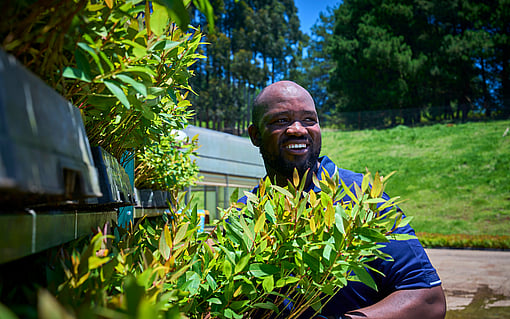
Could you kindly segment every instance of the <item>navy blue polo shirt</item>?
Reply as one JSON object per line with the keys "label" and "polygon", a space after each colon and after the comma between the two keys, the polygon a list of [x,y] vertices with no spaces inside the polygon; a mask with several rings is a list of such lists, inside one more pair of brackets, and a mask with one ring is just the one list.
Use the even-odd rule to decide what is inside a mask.
{"label": "navy blue polo shirt", "polygon": [[[377,259],[368,264],[386,275],[385,276],[369,271],[378,288],[378,292],[359,282],[349,281],[347,286],[341,289],[322,310],[321,314],[328,316],[339,316],[349,311],[358,309],[372,305],[383,299],[396,290],[408,289],[429,288],[441,285],[441,281],[436,271],[432,265],[424,249],[418,239],[411,239],[402,241],[391,240],[380,250],[394,257],[394,261],[389,261]],[[339,168],[327,157],[319,158],[320,166],[316,175],[320,179],[322,172],[327,171],[331,177],[336,171],[347,186],[354,184],[362,185],[363,174]],[[395,230],[394,232],[415,235],[414,231],[410,226],[406,225]],[[316,192],[320,192],[320,188],[312,184],[311,188]],[[238,200],[246,204],[246,196]],[[389,199],[388,195],[384,193],[382,198]],[[308,318],[313,312],[301,317]],[[256,192],[257,186],[252,192]]]}

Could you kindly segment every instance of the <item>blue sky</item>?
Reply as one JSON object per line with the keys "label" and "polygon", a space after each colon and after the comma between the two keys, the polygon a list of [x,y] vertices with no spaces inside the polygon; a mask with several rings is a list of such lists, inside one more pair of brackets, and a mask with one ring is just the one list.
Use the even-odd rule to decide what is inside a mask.
{"label": "blue sky", "polygon": [[336,5],[342,1],[339,0],[295,0],[295,4],[298,10],[298,14],[301,24],[301,31],[310,35],[310,30],[312,26],[316,23],[319,17],[319,13],[322,11],[325,12],[327,7],[332,7]]}

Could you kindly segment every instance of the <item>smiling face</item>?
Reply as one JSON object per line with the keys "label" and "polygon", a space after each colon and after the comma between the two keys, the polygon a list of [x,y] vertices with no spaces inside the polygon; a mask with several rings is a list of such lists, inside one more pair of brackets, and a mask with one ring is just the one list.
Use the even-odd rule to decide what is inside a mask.
{"label": "smiling face", "polygon": [[282,81],[271,85],[262,91],[255,101],[254,108],[258,108],[255,113],[259,115],[254,119],[255,123],[249,127],[250,137],[254,145],[259,147],[264,160],[267,172],[270,177],[276,176],[279,184],[286,184],[286,180],[291,178],[295,167],[298,171],[301,177],[308,168],[313,172],[316,171],[321,147],[321,133],[318,118],[313,100],[307,91],[293,82]]}

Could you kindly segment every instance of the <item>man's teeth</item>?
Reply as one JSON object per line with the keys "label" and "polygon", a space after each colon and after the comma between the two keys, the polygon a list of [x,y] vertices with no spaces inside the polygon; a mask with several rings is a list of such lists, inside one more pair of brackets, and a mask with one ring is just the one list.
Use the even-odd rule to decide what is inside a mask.
{"label": "man's teeth", "polygon": [[289,144],[291,145],[287,145],[287,148],[291,149],[306,148],[306,144]]}

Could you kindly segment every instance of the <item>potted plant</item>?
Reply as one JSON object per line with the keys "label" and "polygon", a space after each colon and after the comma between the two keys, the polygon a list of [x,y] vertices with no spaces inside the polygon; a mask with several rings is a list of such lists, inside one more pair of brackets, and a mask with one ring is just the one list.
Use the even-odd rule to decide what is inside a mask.
{"label": "potted plant", "polygon": [[181,190],[197,181],[198,166],[192,156],[196,156],[196,151],[198,147],[198,143],[197,136],[190,138],[186,136],[182,136],[183,132],[175,131],[170,135],[162,137],[159,143],[147,146],[143,151],[139,151],[136,155],[135,176],[135,186],[139,191],[139,199],[141,207],[163,207],[168,208],[167,200],[170,196],[169,191],[176,190]]}

